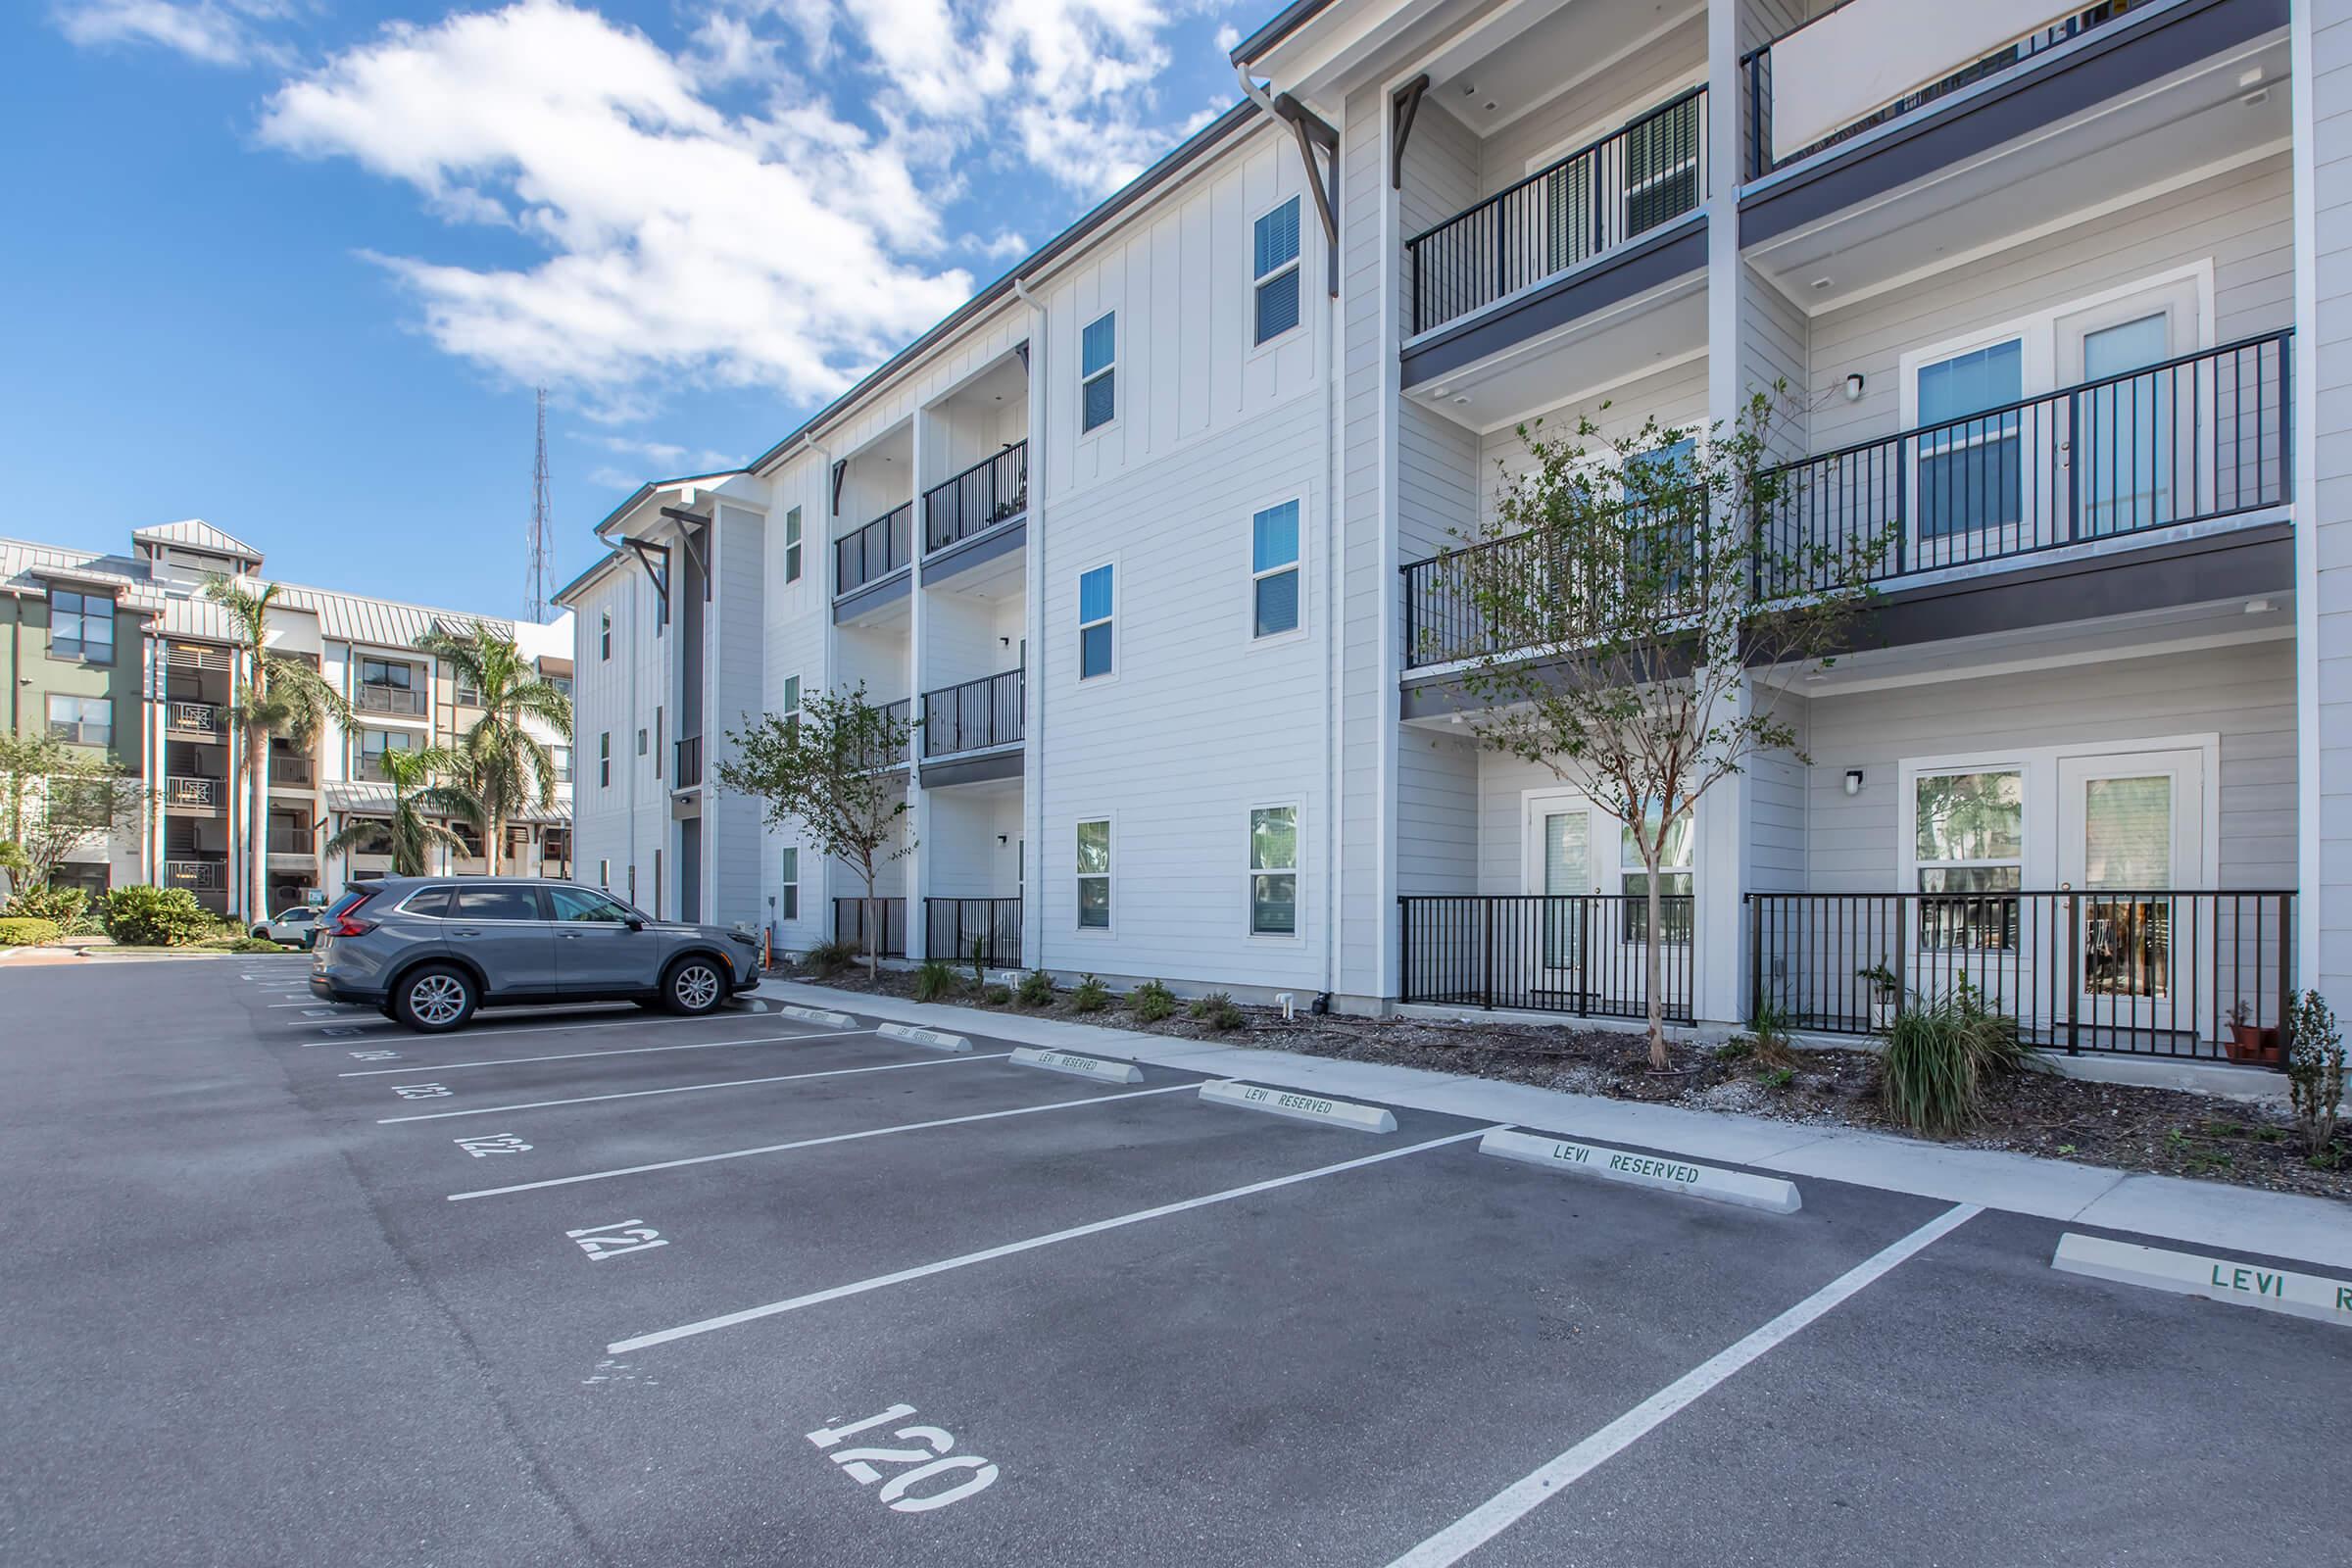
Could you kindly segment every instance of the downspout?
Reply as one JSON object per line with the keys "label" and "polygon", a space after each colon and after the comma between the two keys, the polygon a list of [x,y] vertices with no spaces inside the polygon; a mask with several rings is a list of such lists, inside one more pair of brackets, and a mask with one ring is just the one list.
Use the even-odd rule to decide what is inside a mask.
{"label": "downspout", "polygon": [[1045,660],[1043,613],[1048,493],[1043,436],[1045,420],[1035,416],[1051,402],[1039,398],[1049,323],[1047,309],[1030,293],[1025,280],[1016,273],[1010,282],[1014,295],[1032,314],[1032,334],[1028,365],[1031,414],[1029,424],[1029,534],[1028,643],[1038,662],[1024,671],[1023,684],[1029,710],[1024,719],[1024,732],[1029,738],[1030,766],[1024,769],[1030,820],[1019,879],[1025,905],[1034,901],[1036,941],[1031,943],[1025,907],[1022,956],[1030,968],[1043,968],[1045,882],[1042,874],[1047,841],[1043,780],[1046,730],[1044,716],[1047,682],[1041,677]]}

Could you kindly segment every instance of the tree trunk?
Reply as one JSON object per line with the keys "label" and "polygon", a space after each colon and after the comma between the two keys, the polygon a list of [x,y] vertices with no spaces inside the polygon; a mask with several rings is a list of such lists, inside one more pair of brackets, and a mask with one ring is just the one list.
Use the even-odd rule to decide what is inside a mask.
{"label": "tree trunk", "polygon": [[488,875],[499,876],[501,869],[500,858],[504,839],[504,817],[494,811],[490,814],[488,834],[484,844],[485,859]]}
{"label": "tree trunk", "polygon": [[1647,928],[1648,937],[1645,959],[1650,1068],[1663,1073],[1671,1065],[1663,1026],[1663,1002],[1662,989],[1663,961],[1662,902],[1659,850],[1642,842],[1646,880]]}
{"label": "tree trunk", "polygon": [[874,892],[874,883],[870,873],[867,882],[864,928],[867,950],[867,963],[870,989],[879,992],[879,950],[881,935],[881,902]]}
{"label": "tree trunk", "polygon": [[242,906],[242,920],[248,924],[266,918],[266,805],[260,760],[268,739],[263,725],[249,725],[238,784],[246,811],[238,838],[243,843],[245,856],[243,885],[237,902]]}

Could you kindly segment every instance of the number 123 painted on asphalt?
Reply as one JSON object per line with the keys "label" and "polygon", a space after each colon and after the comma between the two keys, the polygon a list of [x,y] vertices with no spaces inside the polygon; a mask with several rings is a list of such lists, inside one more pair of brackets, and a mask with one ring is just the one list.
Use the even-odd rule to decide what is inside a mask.
{"label": "number 123 painted on asphalt", "polygon": [[[949,1432],[934,1426],[910,1425],[890,1433],[895,1441],[925,1445],[920,1447],[855,1446],[828,1453],[844,1472],[866,1487],[884,1479],[880,1466],[906,1466],[884,1482],[877,1495],[894,1511],[913,1513],[930,1511],[965,1499],[987,1489],[1000,1474],[997,1464],[973,1454],[950,1454],[956,1442]],[[864,1420],[817,1430],[805,1436],[821,1450],[832,1450],[847,1438],[914,1415],[915,1406],[901,1403]],[[960,1484],[919,1495],[910,1494],[920,1482],[960,1471],[970,1473]]]}

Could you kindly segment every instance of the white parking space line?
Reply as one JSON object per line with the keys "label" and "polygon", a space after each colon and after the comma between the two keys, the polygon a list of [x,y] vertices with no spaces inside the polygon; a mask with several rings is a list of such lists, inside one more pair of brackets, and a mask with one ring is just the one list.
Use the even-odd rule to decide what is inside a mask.
{"label": "white parking space line", "polygon": [[1189,1083],[1125,1093],[1105,1095],[816,1137],[790,1142],[449,1195],[450,1201],[496,1197],[661,1171],[918,1131],[1054,1111],[1103,1105],[1134,1099],[1179,1092],[1195,1087]]}
{"label": "white parking space line", "polygon": [[1391,1563],[1388,1568],[1442,1568],[1459,1561],[1546,1500],[1635,1443],[1752,1362],[1983,1210],[1980,1204],[1961,1203],[1947,1210],[1809,1296]]}
{"label": "white parking space line", "polygon": [[748,1308],[613,1343],[606,1348],[609,1356],[694,1337],[1054,1245],[1158,1219],[1476,1139],[1498,1128],[1491,1126],[1121,1215],[767,1304]]}
{"label": "white parking space line", "polygon": [[659,1096],[924,1067],[949,1066],[1005,1058],[1009,1052],[986,1055],[961,1056],[894,1063],[617,1093],[378,1119],[379,1125],[442,1119]]}
{"label": "white parking space line", "polygon": [[[695,1017],[667,1017],[644,1014],[603,1022],[564,1023],[472,1028],[451,1032],[450,1038],[461,1036],[467,1040],[516,1034],[625,1027],[656,1028],[681,1027],[710,1022],[740,1022],[753,1015],[719,1011]],[[387,1019],[367,1029],[367,1033],[396,1033],[416,1037],[416,1033],[396,1025]],[[291,1028],[318,1028],[316,1024],[295,1020],[284,1025]],[[302,1042],[304,1048],[337,1043],[332,1041]]]}
{"label": "white parking space line", "polygon": [[[518,1064],[621,1055],[846,1038],[875,1033],[869,1029],[763,1036],[745,1039],[549,1054],[530,1056],[429,1064],[429,1070],[436,1073],[466,1068],[495,1067]],[[382,1075],[387,1072],[414,1072],[422,1068],[346,1070],[336,1076],[347,1078]]]}

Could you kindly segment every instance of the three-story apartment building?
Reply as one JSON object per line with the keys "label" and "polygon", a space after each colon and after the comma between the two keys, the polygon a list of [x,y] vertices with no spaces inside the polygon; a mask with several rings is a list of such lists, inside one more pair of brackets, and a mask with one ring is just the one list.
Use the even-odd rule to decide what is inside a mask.
{"label": "three-story apartment building", "polygon": [[[223,531],[194,519],[136,530],[124,556],[0,540],[0,616],[6,617],[13,732],[46,734],[107,755],[144,785],[140,820],[79,850],[56,879],[97,892],[129,882],[185,888],[216,911],[242,909],[251,878],[246,847],[265,857],[270,911],[327,896],[351,876],[389,869],[386,855],[327,853],[326,845],[355,820],[388,815],[392,796],[379,760],[385,750],[452,746],[481,714],[478,698],[416,643],[434,629],[463,633],[478,620],[515,643],[543,675],[567,683],[572,669],[568,616],[542,626],[284,583],[267,612],[270,647],[316,667],[352,709],[348,727],[329,716],[308,743],[272,736],[263,767],[245,770],[248,737],[230,716],[244,652],[228,611],[202,591],[215,574],[262,587],[263,555]],[[560,771],[556,805],[509,827],[501,866],[532,874],[570,875],[568,740],[541,727]],[[472,852],[436,851],[434,870],[454,875],[488,871],[480,831],[463,821],[451,823]],[[259,815],[260,835],[234,829]]]}
{"label": "three-story apartment building", "polygon": [[[1801,745],[1714,789],[1671,839],[1666,1004],[1676,1016],[1720,1023],[1771,1006],[1803,1028],[1867,1031],[1891,987],[1934,994],[1967,978],[2044,1040],[2076,1048],[2219,1055],[2234,1023],[2276,1025],[2287,991],[2345,969],[2329,612],[2351,606],[2325,544],[2332,476],[2336,172],[2324,137],[2352,26],[2271,0],[1922,7],[1899,0],[1299,0],[1232,52],[1250,97],[741,471],[646,487],[599,527],[613,553],[566,593],[582,618],[581,744],[615,770],[582,794],[581,870],[690,914],[773,925],[786,948],[843,935],[898,954],[969,958],[1378,1008],[1401,1003],[1632,1017],[1645,1006],[1645,878],[1619,821],[1552,774],[1477,746],[1464,662],[1494,652],[1446,552],[1483,532],[1528,455],[1522,428],[1710,427],[1774,386],[1784,498],[1754,526],[1779,551],[1883,536],[1875,609],[1845,657],[1770,682]],[[856,684],[913,716],[908,853],[891,863],[883,928],[863,932],[849,877],[708,784],[708,755],[745,715]],[[1757,572],[1766,599],[1813,586]]]}

